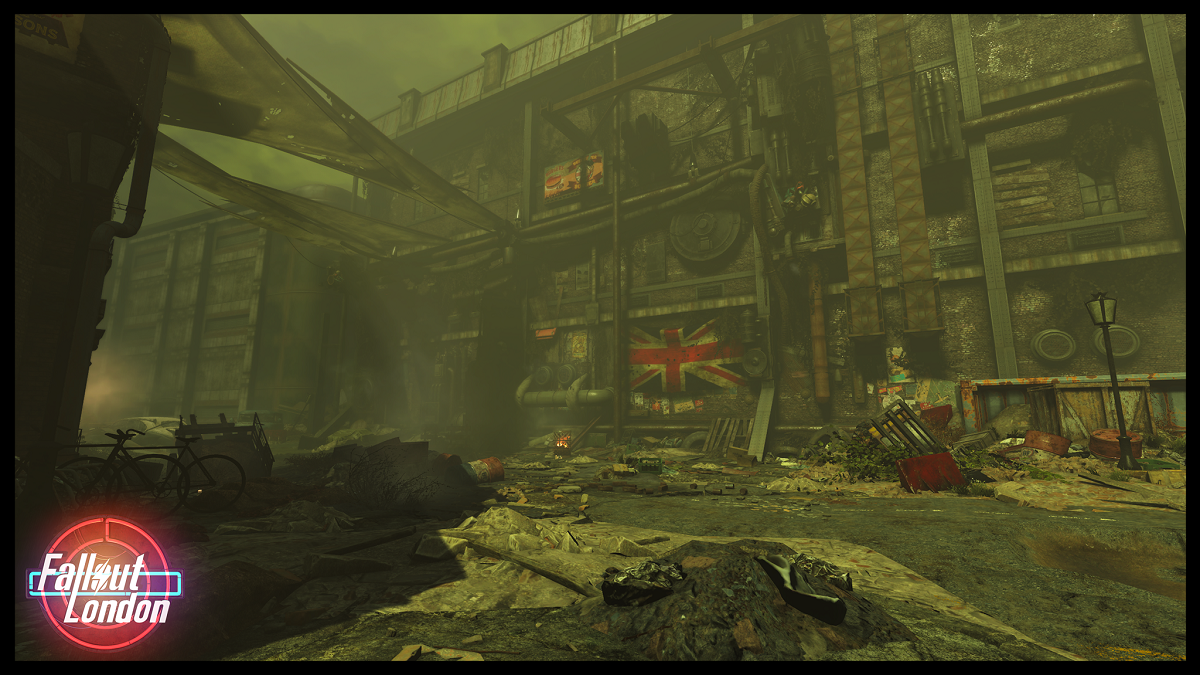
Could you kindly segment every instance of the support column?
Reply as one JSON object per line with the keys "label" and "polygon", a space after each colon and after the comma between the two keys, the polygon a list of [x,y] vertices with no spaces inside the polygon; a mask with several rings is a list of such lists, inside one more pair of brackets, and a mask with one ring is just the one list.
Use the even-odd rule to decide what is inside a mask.
{"label": "support column", "polygon": [[[619,206],[620,200],[620,177],[617,171],[621,149],[621,97],[619,93],[614,103],[613,118],[615,129],[615,147],[610,160],[610,167],[606,168],[613,185],[613,384],[614,392],[613,415],[614,442],[619,442],[622,437],[625,408],[628,404],[624,383],[627,367],[629,341],[625,334],[623,315],[621,277],[622,273]],[[612,45],[613,70],[614,80],[618,77],[617,64],[617,49],[615,41]]]}
{"label": "support column", "polygon": [[1147,51],[1157,95],[1171,174],[1175,189],[1180,224],[1186,236],[1186,145],[1185,141],[1186,113],[1183,104],[1180,83],[1177,75],[1164,14],[1142,14],[1141,19]]}
{"label": "support column", "polygon": [[[968,142],[968,154],[972,177],[990,316],[996,352],[997,379],[1018,378],[1011,321],[990,170],[990,163],[985,138]],[[955,13],[952,17],[952,30],[965,119],[969,121],[983,116],[968,15]]]}

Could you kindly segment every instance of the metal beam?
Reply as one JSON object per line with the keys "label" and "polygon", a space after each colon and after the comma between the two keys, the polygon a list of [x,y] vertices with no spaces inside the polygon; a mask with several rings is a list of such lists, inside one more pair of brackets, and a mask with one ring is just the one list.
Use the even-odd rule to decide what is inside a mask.
{"label": "metal beam", "polygon": [[657,91],[709,97],[724,97],[725,94],[717,92],[706,92],[694,90],[666,87],[662,87],[643,85],[632,89],[651,91]]}
{"label": "metal beam", "polygon": [[[1016,378],[1018,374],[1007,289],[993,194],[991,173],[986,141],[968,141],[968,156],[973,181],[979,233],[995,349],[998,378]],[[982,117],[982,107],[968,14],[953,14],[952,19],[952,31],[965,119],[969,121]]]}
{"label": "metal beam", "polygon": [[1186,235],[1186,112],[1183,104],[1181,84],[1176,71],[1165,15],[1159,14],[1142,14],[1141,18],[1147,51],[1158,99],[1170,169],[1176,195],[1180,224]]}
{"label": "metal beam", "polygon": [[721,54],[715,51],[710,40],[699,45],[701,55],[712,73],[725,97],[731,99],[736,99],[739,93],[735,82]]}
{"label": "metal beam", "polygon": [[[551,106],[552,113],[567,113],[590,105],[598,101],[639,87],[678,71],[705,62],[700,46],[684,53],[638,71],[627,76],[603,85]],[[764,39],[768,35],[785,28],[791,20],[797,18],[799,14],[781,14],[768,20],[720,38],[712,43],[712,51],[718,54]]]}
{"label": "metal beam", "polygon": [[581,150],[586,151],[590,150],[591,136],[581,130],[570,120],[563,114],[554,112],[548,107],[543,107],[541,111],[542,117],[564,135],[569,140]]}

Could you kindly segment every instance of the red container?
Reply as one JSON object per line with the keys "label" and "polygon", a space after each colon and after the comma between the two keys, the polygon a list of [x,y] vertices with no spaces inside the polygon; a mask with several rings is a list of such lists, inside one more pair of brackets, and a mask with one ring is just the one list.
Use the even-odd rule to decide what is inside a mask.
{"label": "red container", "polygon": [[1028,430],[1024,438],[1023,447],[1029,447],[1049,452],[1059,456],[1066,456],[1070,446],[1070,440],[1061,436],[1033,430]]}
{"label": "red container", "polygon": [[953,487],[967,484],[950,453],[936,453],[897,461],[896,463],[900,476],[901,485],[910,492],[914,493],[924,490],[939,492]]}
{"label": "red container", "polygon": [[[1108,460],[1120,460],[1120,447],[1118,438],[1121,433],[1116,429],[1097,429],[1090,434],[1089,443],[1089,451],[1098,458]],[[1133,458],[1137,459],[1142,457],[1142,441],[1141,436],[1133,432],[1128,432]]]}
{"label": "red container", "polygon": [[920,416],[921,420],[930,426],[940,426],[948,424],[952,413],[952,406],[948,405],[944,405],[920,410]]}

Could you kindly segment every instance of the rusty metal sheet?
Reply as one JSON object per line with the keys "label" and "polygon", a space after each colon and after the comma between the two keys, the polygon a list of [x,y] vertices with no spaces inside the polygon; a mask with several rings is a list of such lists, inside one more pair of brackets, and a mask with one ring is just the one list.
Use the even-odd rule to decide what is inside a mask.
{"label": "rusty metal sheet", "polygon": [[563,42],[565,29],[556,31],[538,40],[536,52],[534,57],[532,73],[536,75],[557,66]]}
{"label": "rusty metal sheet", "polygon": [[504,80],[505,86],[509,86],[528,77],[530,72],[535,51],[536,43],[532,43],[509,54],[507,61]]}
{"label": "rusty metal sheet", "polygon": [[657,14],[622,14],[621,35],[623,36],[631,32],[645,27],[657,20]]}
{"label": "rusty metal sheet", "polygon": [[564,62],[587,51],[591,41],[591,35],[592,15],[588,14],[566,28],[564,42],[560,61]]}
{"label": "rusty metal sheet", "polygon": [[462,91],[463,77],[447,84],[440,88],[440,96],[437,114],[439,117],[452,112],[457,109],[458,103]]}
{"label": "rusty metal sheet", "polygon": [[909,78],[902,77],[883,83],[883,92],[888,126],[900,253],[902,277],[906,282],[931,278],[933,273],[925,219],[924,204],[911,84]]}
{"label": "rusty metal sheet", "polygon": [[880,58],[880,79],[884,80],[902,75],[911,70],[909,55],[907,32],[902,30],[878,38],[878,42]]}
{"label": "rusty metal sheet", "polygon": [[422,96],[418,111],[417,120],[418,125],[426,123],[435,118],[436,113],[442,90],[439,89]]}
{"label": "rusty metal sheet", "polygon": [[852,14],[828,14],[826,18],[826,32],[829,37],[828,48],[831,54],[853,47],[852,20]]}
{"label": "rusty metal sheet", "polygon": [[1061,435],[1070,439],[1074,442],[1087,442],[1091,430],[1107,428],[1104,406],[1100,391],[1093,389],[1063,389],[1058,394],[1059,413],[1062,429]]}
{"label": "rusty metal sheet", "polygon": [[463,87],[458,106],[459,108],[477,101],[482,91],[483,77],[483,68],[480,68],[466,75],[462,80]]}

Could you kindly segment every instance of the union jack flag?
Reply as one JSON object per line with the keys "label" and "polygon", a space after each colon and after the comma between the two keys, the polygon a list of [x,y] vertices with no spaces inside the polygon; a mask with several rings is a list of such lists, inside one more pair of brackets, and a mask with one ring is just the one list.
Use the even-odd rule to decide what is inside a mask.
{"label": "union jack flag", "polygon": [[631,329],[631,344],[629,353],[630,389],[635,389],[651,380],[658,375],[662,375],[662,389],[666,392],[684,391],[686,374],[690,374],[723,388],[729,388],[746,384],[745,379],[721,365],[741,362],[743,350],[740,341],[721,341],[713,329],[717,319],[713,319],[681,338],[682,329],[663,329],[657,338],[637,328]]}

